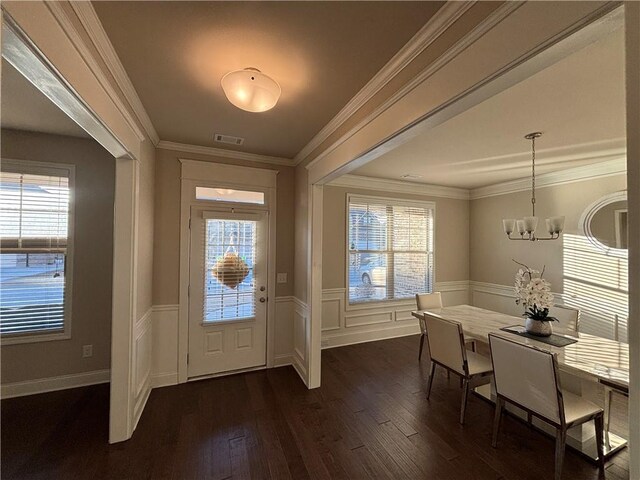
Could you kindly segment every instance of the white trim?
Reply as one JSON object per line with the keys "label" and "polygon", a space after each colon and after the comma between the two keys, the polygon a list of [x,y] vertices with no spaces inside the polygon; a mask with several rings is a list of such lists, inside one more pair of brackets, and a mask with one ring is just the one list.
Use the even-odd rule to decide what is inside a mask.
{"label": "white trim", "polygon": [[270,156],[223,149],[212,147],[189,144],[178,143],[164,140],[160,140],[156,147],[161,149],[196,154],[205,155],[238,160],[279,165],[294,166],[292,159],[281,157]]}
{"label": "white trim", "polygon": [[2,399],[25,396],[85,386],[98,384],[109,383],[110,379],[110,369],[79,373],[25,381],[5,384],[1,386],[1,392]]}
{"label": "white trim", "polygon": [[299,164],[328,138],[346,121],[373,97],[443,33],[471,7],[477,2],[474,1],[466,2],[448,2],[439,9],[434,15],[374,76],[312,139],[294,158],[295,165]]}
{"label": "white trim", "polygon": [[344,346],[371,342],[406,336],[416,335],[420,333],[420,328],[417,322],[413,325],[395,326],[391,328],[381,328],[373,330],[368,330],[364,332],[343,333],[335,335],[329,335],[323,336],[323,349],[327,349]]}
{"label": "white trim", "polygon": [[[6,2],[3,6],[2,41],[2,57],[10,63],[20,72],[40,91],[116,158],[124,157],[135,158],[139,151],[139,140],[135,131],[128,127],[126,132],[129,142],[123,142],[117,137],[94,111],[77,93],[66,81],[32,41],[6,12]],[[104,90],[104,94],[108,97],[110,93],[96,77],[100,74],[93,71],[80,51],[78,45],[72,44],[73,48],[95,79]],[[70,27],[69,23],[57,17],[55,21],[63,28],[59,35],[69,35],[65,29]],[[52,13],[59,12],[58,4],[42,3],[42,8]],[[118,114],[123,115],[115,105]],[[37,3],[32,1],[30,6]],[[122,121],[126,122],[122,115]]]}
{"label": "white trim", "polygon": [[[621,157],[603,162],[542,174],[536,176],[536,187],[540,188],[544,187],[568,184],[576,182],[617,175],[626,174],[626,158],[623,153],[618,153],[614,156],[622,155]],[[478,188],[470,190],[470,198],[471,200],[531,190],[531,178],[522,178],[522,179],[510,181],[488,186]]]}
{"label": "white trim", "polygon": [[158,135],[135,89],[101,23],[91,2],[75,2],[71,1],[69,4],[76,14],[89,37],[99,53],[100,57],[107,67],[131,108],[135,117],[142,126],[154,145],[158,145],[159,141]]}
{"label": "white trim", "polygon": [[[524,2],[514,1],[507,2],[498,8],[453,46],[412,79],[376,108],[356,125],[344,134],[304,167],[310,169],[363,128],[370,123],[416,87],[437,72],[470,46],[519,8]],[[447,103],[454,103],[455,99]]]}
{"label": "white trim", "polygon": [[159,388],[167,386],[178,385],[178,376],[177,372],[173,373],[167,373],[155,374],[151,376],[151,389]]}
{"label": "white trim", "polygon": [[462,188],[450,187],[427,184],[390,179],[371,177],[351,174],[347,174],[333,180],[325,185],[329,186],[362,189],[396,193],[412,194],[426,196],[431,196],[441,198],[448,198],[465,200],[469,200],[469,190]]}
{"label": "white trim", "polygon": [[[628,258],[628,250],[608,246],[599,241],[592,232],[591,227],[591,221],[600,209],[608,205],[616,202],[627,201],[627,191],[623,190],[603,196],[586,207],[581,216],[578,222],[579,233],[586,237],[593,246],[606,255],[620,257],[626,259]],[[615,226],[618,233],[620,226],[618,216],[615,217]]]}
{"label": "white trim", "polygon": [[[126,106],[99,65],[80,33],[70,19],[61,2],[45,2],[48,8],[59,23],[87,66],[93,74],[107,94],[110,99],[126,121],[128,125],[136,134],[140,143],[146,139],[144,132],[142,131]],[[90,31],[86,30],[85,32],[92,40],[95,43]],[[80,17],[83,28],[85,25]],[[100,58],[107,63],[105,58]],[[72,4],[75,2],[68,2]]]}

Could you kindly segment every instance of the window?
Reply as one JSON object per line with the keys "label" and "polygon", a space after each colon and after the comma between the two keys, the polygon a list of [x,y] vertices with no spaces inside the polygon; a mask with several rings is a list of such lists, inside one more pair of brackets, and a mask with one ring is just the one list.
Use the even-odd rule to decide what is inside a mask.
{"label": "window", "polygon": [[431,292],[433,287],[433,260],[434,204],[425,202],[411,202],[382,198],[355,196],[349,195],[348,200],[348,269],[349,303],[411,298],[417,293]]}
{"label": "window", "polygon": [[42,334],[52,334],[49,338],[67,337],[70,314],[70,296],[71,286],[69,271],[70,267],[71,247],[69,243],[71,222],[70,217],[70,191],[73,179],[73,167],[48,166],[44,164],[4,161],[0,175],[0,332],[4,340],[27,337],[33,340],[43,340]]}
{"label": "window", "polygon": [[217,201],[221,201],[237,203],[247,203],[264,205],[265,201],[265,196],[264,192],[254,191],[247,191],[224,188],[204,187],[196,186],[196,200]]}

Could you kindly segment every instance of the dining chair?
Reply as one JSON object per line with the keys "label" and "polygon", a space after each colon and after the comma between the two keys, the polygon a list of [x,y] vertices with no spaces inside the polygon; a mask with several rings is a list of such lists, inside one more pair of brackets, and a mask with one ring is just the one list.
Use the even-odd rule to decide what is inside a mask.
{"label": "dining chair", "polygon": [[478,386],[484,385],[490,382],[492,371],[491,363],[489,359],[465,348],[465,342],[461,324],[429,315],[425,315],[428,345],[430,351],[431,363],[427,389],[427,399],[429,399],[437,364],[449,372],[457,375],[462,379],[463,387],[460,415],[460,424],[464,424],[466,406],[469,390]]}
{"label": "dining chair", "polygon": [[[435,308],[442,308],[443,306],[440,292],[434,292],[432,293],[416,294],[416,302],[418,310],[427,310]],[[419,319],[419,323],[421,332],[418,361],[421,359],[425,338],[427,334],[426,325],[424,319]]]}
{"label": "dining chair", "polygon": [[549,316],[554,317],[559,321],[553,324],[553,329],[554,333],[572,336],[576,336],[579,330],[580,310],[575,308],[568,307],[560,305],[553,305],[550,309]]}
{"label": "dining chair", "polygon": [[[443,307],[441,292],[434,292],[432,293],[416,294],[416,302],[418,310],[426,310]],[[419,322],[421,333],[418,360],[421,360],[425,338],[427,334],[426,325],[423,319],[419,319]],[[476,348],[475,340],[466,340],[466,344],[471,346],[471,350],[475,352]]]}
{"label": "dining chair", "polygon": [[561,476],[566,442],[567,430],[571,427],[593,420],[595,425],[598,459],[600,468],[604,468],[603,441],[603,410],[595,404],[579,396],[561,389],[556,355],[548,351],[514,341],[489,333],[489,339],[496,394],[496,405],[491,446],[496,447],[502,411],[506,401],[513,404],[556,428],[555,465],[555,479],[559,480]]}

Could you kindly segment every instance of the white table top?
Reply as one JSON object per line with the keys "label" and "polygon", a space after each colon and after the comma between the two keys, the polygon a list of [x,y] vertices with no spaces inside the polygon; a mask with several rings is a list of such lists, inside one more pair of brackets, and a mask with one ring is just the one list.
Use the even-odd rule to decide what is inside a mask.
{"label": "white table top", "polygon": [[508,315],[467,305],[455,306],[412,312],[415,317],[419,318],[426,314],[461,323],[466,338],[471,338],[488,343],[488,333],[499,334],[513,340],[540,348],[557,354],[558,363],[561,369],[586,378],[594,378],[601,382],[614,385],[622,389],[628,389],[629,381],[629,357],[627,344],[583,333],[576,333],[577,342],[564,347],[555,347],[551,345],[511,333],[500,331],[501,327],[524,324],[523,318]]}

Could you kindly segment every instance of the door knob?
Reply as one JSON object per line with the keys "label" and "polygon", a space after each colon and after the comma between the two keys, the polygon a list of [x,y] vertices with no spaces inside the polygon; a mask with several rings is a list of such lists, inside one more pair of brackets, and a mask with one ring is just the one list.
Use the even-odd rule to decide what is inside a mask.
{"label": "door knob", "polygon": [[258,300],[262,303],[264,303],[266,300],[266,298],[262,297]]}

